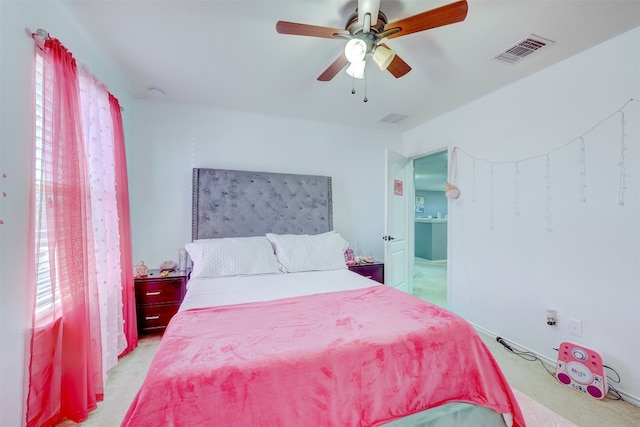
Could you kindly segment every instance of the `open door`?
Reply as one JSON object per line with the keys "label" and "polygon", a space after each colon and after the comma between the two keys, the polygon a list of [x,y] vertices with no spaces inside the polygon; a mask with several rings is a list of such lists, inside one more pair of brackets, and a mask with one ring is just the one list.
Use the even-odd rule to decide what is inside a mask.
{"label": "open door", "polygon": [[410,265],[408,220],[409,216],[410,201],[413,201],[413,187],[412,183],[413,167],[411,160],[387,148],[386,153],[386,167],[385,171],[386,177],[385,202],[385,233],[383,237],[385,241],[385,284],[406,292],[412,293],[411,284],[409,277]]}

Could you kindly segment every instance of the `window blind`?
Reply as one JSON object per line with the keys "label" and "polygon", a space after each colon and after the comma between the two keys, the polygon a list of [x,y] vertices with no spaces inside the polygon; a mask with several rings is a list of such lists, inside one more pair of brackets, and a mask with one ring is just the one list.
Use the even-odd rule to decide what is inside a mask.
{"label": "window blind", "polygon": [[47,172],[51,171],[51,144],[44,141],[45,115],[43,114],[45,106],[44,97],[44,61],[42,56],[37,52],[35,64],[35,100],[35,125],[34,140],[35,148],[34,152],[35,194],[35,253],[37,286],[36,291],[36,319],[52,312],[58,293],[54,288],[56,281],[52,281],[52,274],[56,269],[51,267],[50,247],[50,233],[47,224],[47,207],[52,201],[51,184],[47,179]]}

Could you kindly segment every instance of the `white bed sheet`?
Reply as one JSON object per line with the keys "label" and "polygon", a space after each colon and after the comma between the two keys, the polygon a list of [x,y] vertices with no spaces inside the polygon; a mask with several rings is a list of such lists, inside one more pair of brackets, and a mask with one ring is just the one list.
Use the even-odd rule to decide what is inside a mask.
{"label": "white bed sheet", "polygon": [[199,278],[189,280],[185,297],[180,307],[180,311],[197,308],[227,305],[270,300],[314,294],[357,289],[380,285],[379,283],[346,269],[338,270],[314,271],[291,273]]}

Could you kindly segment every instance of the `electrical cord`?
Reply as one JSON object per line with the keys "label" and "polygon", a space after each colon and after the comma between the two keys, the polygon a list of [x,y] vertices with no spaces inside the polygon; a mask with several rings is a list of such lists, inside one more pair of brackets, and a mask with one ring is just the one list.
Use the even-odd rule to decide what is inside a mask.
{"label": "electrical cord", "polygon": [[[537,360],[550,375],[556,378],[555,372],[549,369],[542,359],[532,352],[519,349],[513,344],[508,342],[503,338],[498,336],[495,340],[499,343],[508,351],[525,360],[533,362]],[[606,398],[612,400],[617,400],[624,401],[624,400],[620,392],[610,384],[607,384],[608,388]],[[603,364],[603,367],[611,371],[615,374],[615,378],[607,375],[607,377],[611,382],[620,383],[621,379],[617,371],[611,367]],[[557,352],[559,348],[552,348]],[[613,397],[609,397],[610,394]]]}
{"label": "electrical cord", "polygon": [[[617,400],[624,401],[624,400],[620,392],[614,387],[610,384],[608,384],[608,389],[607,398],[611,400]],[[609,380],[616,383],[620,383],[621,379],[617,371],[613,368],[603,364],[603,367],[613,372],[616,377],[614,378],[608,375],[606,376]],[[609,397],[610,393],[613,397]]]}
{"label": "electrical cord", "polygon": [[501,337],[496,337],[497,342],[503,345],[506,350],[527,361],[534,362],[538,360],[543,367],[551,376],[555,377],[555,372],[551,371],[547,365],[537,355],[532,352],[523,350],[516,347],[511,343],[509,343]]}

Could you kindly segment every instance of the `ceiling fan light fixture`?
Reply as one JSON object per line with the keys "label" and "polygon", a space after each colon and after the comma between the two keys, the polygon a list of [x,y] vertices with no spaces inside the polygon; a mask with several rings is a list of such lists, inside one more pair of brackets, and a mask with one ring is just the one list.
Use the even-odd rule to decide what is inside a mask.
{"label": "ceiling fan light fixture", "polygon": [[354,78],[360,79],[364,79],[365,66],[366,64],[365,60],[361,60],[363,61],[357,61],[353,62],[347,67],[346,72],[348,75]]}
{"label": "ceiling fan light fixture", "polygon": [[373,59],[380,69],[382,71],[386,70],[389,66],[393,60],[395,56],[395,52],[388,48],[384,46],[377,46],[373,53]]}
{"label": "ceiling fan light fixture", "polygon": [[367,50],[366,44],[363,40],[359,39],[351,39],[346,43],[345,48],[345,55],[347,59],[350,63],[359,62],[364,60]]}

